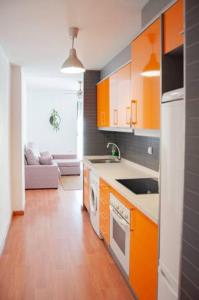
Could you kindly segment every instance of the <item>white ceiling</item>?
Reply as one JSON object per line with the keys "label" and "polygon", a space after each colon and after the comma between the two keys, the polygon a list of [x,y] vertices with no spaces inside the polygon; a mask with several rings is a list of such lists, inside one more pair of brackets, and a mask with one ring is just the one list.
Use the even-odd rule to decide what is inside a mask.
{"label": "white ceiling", "polygon": [[68,37],[68,26],[76,26],[80,28],[78,39],[76,45],[78,55],[87,69],[101,69],[104,65],[127,45],[136,32],[140,29],[141,19],[141,9],[148,0],[14,0],[0,0],[0,44],[3,48],[12,62],[19,65],[24,66],[26,71],[32,75],[59,76],[59,68],[68,55],[71,41]]}

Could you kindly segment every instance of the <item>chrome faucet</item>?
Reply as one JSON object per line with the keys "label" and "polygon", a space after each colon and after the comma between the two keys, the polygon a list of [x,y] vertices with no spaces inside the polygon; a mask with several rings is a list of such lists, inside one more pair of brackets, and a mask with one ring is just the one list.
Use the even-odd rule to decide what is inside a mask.
{"label": "chrome faucet", "polygon": [[111,142],[107,143],[107,150],[111,144],[113,148],[114,147],[117,148],[118,152],[118,159],[121,160],[121,153],[119,147],[114,143],[109,143]]}

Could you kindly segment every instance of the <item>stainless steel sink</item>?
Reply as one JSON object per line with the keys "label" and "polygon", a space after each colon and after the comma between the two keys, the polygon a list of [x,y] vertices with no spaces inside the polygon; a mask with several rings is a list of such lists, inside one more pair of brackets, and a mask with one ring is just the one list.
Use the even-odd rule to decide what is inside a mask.
{"label": "stainless steel sink", "polygon": [[98,163],[118,163],[121,161],[117,159],[113,159],[109,158],[111,159],[89,159],[90,162],[95,164]]}

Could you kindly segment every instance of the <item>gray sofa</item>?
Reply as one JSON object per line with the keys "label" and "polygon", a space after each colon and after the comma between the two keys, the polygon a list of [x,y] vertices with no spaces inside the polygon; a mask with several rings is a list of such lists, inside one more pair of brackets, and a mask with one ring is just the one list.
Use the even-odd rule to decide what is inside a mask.
{"label": "gray sofa", "polygon": [[73,175],[80,175],[80,161],[78,160],[76,155],[69,155],[55,154],[57,155],[53,155],[53,162],[56,163],[59,168],[60,172],[60,173],[62,176]]}
{"label": "gray sofa", "polygon": [[39,189],[58,188],[59,182],[59,177],[64,175],[80,175],[80,161],[78,160],[76,155],[62,155],[58,154],[56,155],[52,155],[53,157],[53,164],[51,165],[30,165],[26,164],[25,167],[25,189]]}
{"label": "gray sofa", "polygon": [[56,163],[52,165],[25,165],[25,189],[39,189],[58,188],[59,178],[60,172],[58,167]]}

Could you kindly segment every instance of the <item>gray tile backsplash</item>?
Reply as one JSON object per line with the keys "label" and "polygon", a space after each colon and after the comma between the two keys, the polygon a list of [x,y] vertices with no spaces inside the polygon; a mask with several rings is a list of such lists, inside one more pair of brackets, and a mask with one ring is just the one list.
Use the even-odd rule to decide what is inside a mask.
{"label": "gray tile backsplash", "polygon": [[181,300],[188,299],[194,300],[199,299],[199,189],[198,185],[199,181],[199,62],[199,21],[198,17],[199,9],[199,0],[185,0],[186,9],[186,13],[185,17],[186,21],[185,40],[186,51],[185,64],[185,77],[186,99],[186,136],[185,159],[185,176],[184,199],[183,233],[182,254],[181,281]]}
{"label": "gray tile backsplash", "polygon": [[84,139],[83,150],[84,155],[102,155],[107,154],[106,145],[109,139],[107,135],[97,129],[96,123],[97,115],[97,107],[96,96],[97,98],[96,89],[96,84],[100,79],[100,71],[86,71],[84,77],[84,122],[83,135]]}
{"label": "gray tile backsplash", "polygon": [[[113,138],[114,136],[114,142],[119,146],[121,151],[122,157],[126,159],[142,165],[157,171],[159,170],[159,138],[155,138],[139,136],[136,136],[132,134],[128,133],[114,133]],[[152,156],[147,153],[148,146],[152,146],[153,150]]]}

